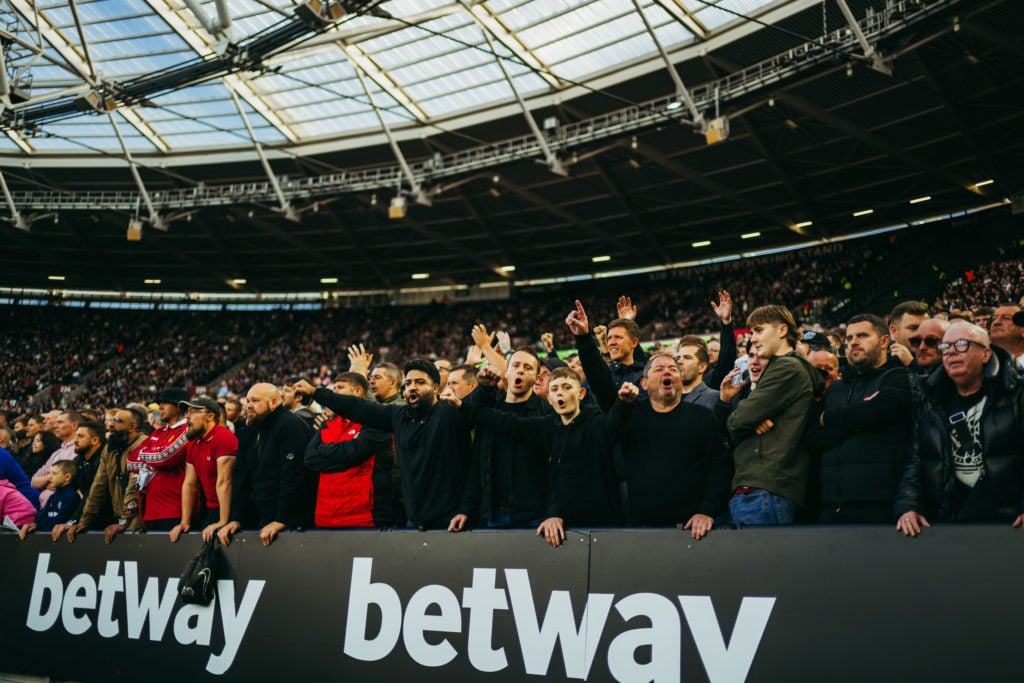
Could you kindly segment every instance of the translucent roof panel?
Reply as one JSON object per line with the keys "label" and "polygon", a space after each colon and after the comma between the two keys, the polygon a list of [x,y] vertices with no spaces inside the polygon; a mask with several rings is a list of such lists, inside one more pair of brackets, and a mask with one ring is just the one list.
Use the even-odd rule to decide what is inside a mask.
{"label": "translucent roof panel", "polygon": [[[216,1],[200,0],[201,12],[196,14],[181,0],[77,0],[78,24],[67,0],[4,0],[11,18],[5,25],[27,45],[43,45],[42,56],[14,45],[6,57],[10,81],[29,96],[30,101],[0,110],[0,125],[24,133],[38,155],[122,152],[113,128],[90,108],[131,108],[119,126],[131,152],[163,156],[168,159],[252,142],[232,97],[233,89],[243,102],[257,140],[279,146],[314,141],[322,145],[353,146],[361,135],[379,133],[381,115],[398,137],[422,137],[436,132],[431,123],[462,117],[474,121],[520,97],[555,102],[561,90],[621,72],[626,79],[638,64],[649,70],[664,69],[655,40],[668,50],[698,43],[686,14],[713,30],[759,11],[774,0],[675,0],[676,17],[654,0],[640,1],[653,37],[629,0],[489,0],[467,3],[426,0],[389,0],[373,15],[349,16],[316,31],[298,17],[295,0],[233,0],[227,4],[231,27],[220,33]],[[24,155],[9,139],[0,149],[5,157]],[[233,55],[245,55],[248,61],[233,63]]]}

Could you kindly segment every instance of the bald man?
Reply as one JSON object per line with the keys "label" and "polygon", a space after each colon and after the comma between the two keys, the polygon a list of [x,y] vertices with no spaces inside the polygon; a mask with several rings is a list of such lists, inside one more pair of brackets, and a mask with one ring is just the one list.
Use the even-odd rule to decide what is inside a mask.
{"label": "bald man", "polygon": [[304,467],[303,459],[306,447],[312,436],[312,430],[303,419],[283,407],[281,393],[275,385],[261,382],[248,391],[246,407],[250,422],[245,435],[240,441],[238,458],[233,476],[230,521],[218,531],[218,537],[225,546],[229,545],[232,537],[252,515],[245,508],[250,499],[255,507],[255,527],[259,529],[259,537],[264,546],[269,546],[280,532],[286,529],[312,528],[316,488],[316,474]]}

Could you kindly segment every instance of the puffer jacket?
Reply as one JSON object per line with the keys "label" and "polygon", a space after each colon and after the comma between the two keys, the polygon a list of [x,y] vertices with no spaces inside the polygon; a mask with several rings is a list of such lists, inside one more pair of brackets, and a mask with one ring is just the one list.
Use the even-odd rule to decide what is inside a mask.
{"label": "puffer jacket", "polygon": [[911,399],[910,372],[895,358],[890,358],[883,366],[860,373],[850,366],[842,379],[829,388],[822,402],[824,427],[814,420],[807,433],[806,442],[814,451],[822,452],[820,465],[822,500],[824,504],[837,505],[851,502],[892,504],[899,482],[908,447],[911,428]]}
{"label": "puffer jacket", "polygon": [[[983,389],[986,399],[981,418],[984,466],[982,482],[987,480],[992,506],[989,514],[963,521],[997,521],[1012,520],[1024,510],[1024,384],[1013,359],[1005,350],[992,346],[993,354],[984,368]],[[957,520],[954,498],[955,476],[946,400],[956,388],[941,366],[925,380],[914,385],[914,433],[894,508],[896,516],[914,510],[931,521]]]}

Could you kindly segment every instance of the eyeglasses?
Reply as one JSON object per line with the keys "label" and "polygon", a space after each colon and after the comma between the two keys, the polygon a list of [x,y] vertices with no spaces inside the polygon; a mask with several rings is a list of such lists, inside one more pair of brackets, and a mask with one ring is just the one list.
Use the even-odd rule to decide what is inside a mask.
{"label": "eyeglasses", "polygon": [[943,342],[935,345],[941,355],[948,355],[954,348],[957,353],[966,353],[972,344],[985,349],[990,348],[983,344],[969,339],[959,339],[952,342]]}
{"label": "eyeglasses", "polygon": [[908,339],[909,345],[914,348],[918,347],[922,344],[929,348],[935,348],[939,345],[941,338],[933,336],[921,337],[915,336]]}

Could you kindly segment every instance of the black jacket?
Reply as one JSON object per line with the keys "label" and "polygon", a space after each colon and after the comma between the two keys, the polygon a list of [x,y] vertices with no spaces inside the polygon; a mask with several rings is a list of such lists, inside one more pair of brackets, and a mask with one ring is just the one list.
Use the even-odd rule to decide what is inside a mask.
{"label": "black jacket", "polygon": [[624,417],[624,404],[619,400],[607,416],[594,407],[585,407],[573,421],[566,425],[557,414],[528,418],[521,418],[464,401],[461,410],[470,423],[492,428],[516,437],[546,456],[548,472],[548,496],[545,517],[562,517],[567,526],[618,526],[622,524],[621,496],[611,457],[611,453],[621,421]]}
{"label": "black jacket", "polygon": [[[850,365],[843,376],[828,389],[820,405],[821,413],[813,418],[807,432],[806,442],[813,451],[821,454],[820,469],[822,504],[839,507],[843,503],[883,503],[891,507],[899,481],[909,442],[911,427],[911,396],[910,373],[897,358],[889,358],[883,366],[859,373]],[[820,424],[819,417],[823,412],[824,427]]]}
{"label": "black jacket", "polygon": [[957,481],[952,456],[949,401],[956,389],[942,366],[925,380],[914,384],[914,433],[895,504],[896,516],[912,510],[933,521],[995,521],[1012,520],[1024,511],[1024,400],[1024,384],[1016,368],[1015,359],[1002,349],[993,346],[991,358],[984,368],[983,390],[986,400],[981,417],[984,469],[983,475],[975,487],[988,503],[983,510],[976,506],[958,507],[955,491]]}
{"label": "black jacket", "polygon": [[[543,449],[538,449],[521,440],[507,438],[496,429],[481,426],[476,429],[473,447],[473,456],[459,512],[484,523],[502,511],[499,507],[507,502],[512,526],[520,527],[546,517],[547,494],[548,490],[546,458]],[[534,417],[551,414],[552,410],[547,402],[534,394],[522,404],[495,403],[495,392],[493,388],[481,385],[474,392],[474,401],[512,415],[515,405],[520,407],[514,414],[519,417]],[[498,500],[495,488],[496,478],[508,482],[508,501]]]}
{"label": "black jacket", "polygon": [[239,452],[232,481],[231,519],[240,522],[246,521],[245,506],[250,499],[254,502],[259,528],[273,521],[285,524],[289,528],[312,528],[317,478],[303,463],[305,450],[313,432],[302,418],[278,405],[265,419],[247,426],[244,437],[239,439]]}
{"label": "black jacket", "polygon": [[446,529],[457,512],[461,501],[470,459],[471,432],[456,408],[440,401],[422,413],[408,405],[377,404],[355,397],[335,394],[328,389],[320,388],[314,394],[314,399],[323,406],[362,425],[394,434],[396,456],[400,465],[402,494],[409,522],[421,528]]}

